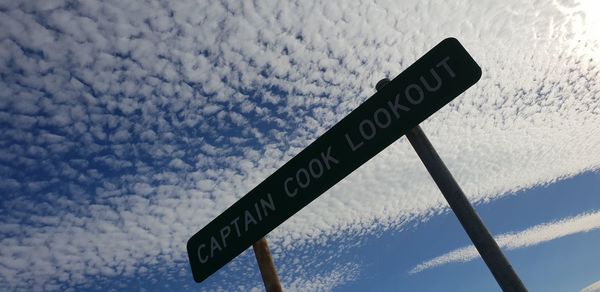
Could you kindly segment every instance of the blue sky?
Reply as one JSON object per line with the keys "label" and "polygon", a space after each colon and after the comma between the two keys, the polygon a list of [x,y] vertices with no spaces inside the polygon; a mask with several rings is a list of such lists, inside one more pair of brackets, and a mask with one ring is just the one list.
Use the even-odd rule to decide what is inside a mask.
{"label": "blue sky", "polygon": [[[434,218],[416,228],[398,233],[385,233],[381,238],[373,239],[373,244],[366,244],[359,253],[368,258],[372,258],[369,269],[373,279],[359,280],[342,287],[339,291],[363,291],[371,287],[381,287],[385,290],[398,290],[438,291],[447,289],[465,291],[499,291],[497,284],[480,258],[466,263],[453,263],[410,275],[407,271],[425,258],[430,258],[446,252],[452,249],[471,244],[453,214],[445,214]],[[522,229],[557,218],[568,217],[588,211],[596,211],[600,200],[597,189],[600,183],[600,175],[596,173],[587,173],[582,175],[544,187],[523,191],[489,204],[477,206],[477,211],[493,234]],[[577,291],[596,281],[599,269],[596,264],[599,258],[595,250],[600,240],[600,232],[596,230],[588,233],[580,233],[518,250],[504,252],[530,291]],[[539,205],[540,199],[547,203]]]}
{"label": "blue sky", "polygon": [[[592,245],[597,247],[600,222],[597,172],[600,167],[600,54],[598,1],[456,1],[448,4],[431,1],[366,1],[349,3],[298,1],[276,1],[244,4],[184,1],[173,3],[154,1],[50,1],[5,1],[0,3],[0,270],[0,290],[34,291],[47,290],[241,290],[262,289],[252,253],[247,251],[200,285],[193,283],[185,249],[186,240],[375,92],[375,85],[382,77],[393,77],[443,39],[456,36],[482,68],[481,80],[421,125],[456,178],[531,289],[578,290],[600,279]],[[269,234],[269,241],[286,290],[362,290],[375,284],[381,289],[437,290],[435,285],[470,280],[464,290],[497,289],[483,264],[477,259],[443,199],[405,138],[401,138]]]}

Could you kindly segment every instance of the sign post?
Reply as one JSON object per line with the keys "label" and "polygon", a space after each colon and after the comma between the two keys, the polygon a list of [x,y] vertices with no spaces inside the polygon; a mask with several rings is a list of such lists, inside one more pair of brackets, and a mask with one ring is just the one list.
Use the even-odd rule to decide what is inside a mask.
{"label": "sign post", "polygon": [[441,108],[478,81],[481,76],[481,69],[459,42],[452,37],[442,41],[330,129],[189,239],[187,246],[188,255],[195,281],[201,282],[315,199],[338,182]]}
{"label": "sign post", "polygon": [[[501,250],[468,200],[458,184],[439,156],[420,126],[417,125],[406,134],[407,138],[450,206],[481,256],[503,291],[512,291],[516,292],[527,291],[524,285]],[[379,81],[376,86],[376,90],[380,90],[391,81],[386,78]]]}
{"label": "sign post", "polygon": [[283,291],[274,265],[268,245],[267,241],[264,237],[259,240],[253,244],[253,248],[257,262],[265,288],[266,292],[281,292]]}

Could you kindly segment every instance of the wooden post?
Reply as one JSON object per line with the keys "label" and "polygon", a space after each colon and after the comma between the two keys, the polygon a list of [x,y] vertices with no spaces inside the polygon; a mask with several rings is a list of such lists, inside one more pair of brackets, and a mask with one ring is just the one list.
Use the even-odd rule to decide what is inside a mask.
{"label": "wooden post", "polygon": [[267,241],[264,237],[259,240],[253,244],[253,248],[255,255],[259,268],[264,285],[267,292],[281,292],[283,291],[280,283],[270,251],[268,245]]}
{"label": "wooden post", "polygon": [[[516,292],[527,291],[524,285],[481,220],[456,181],[439,156],[419,125],[409,131],[406,136],[450,206],[481,256],[503,291],[512,291]],[[377,83],[376,88],[378,90],[384,87],[390,80],[386,78]]]}

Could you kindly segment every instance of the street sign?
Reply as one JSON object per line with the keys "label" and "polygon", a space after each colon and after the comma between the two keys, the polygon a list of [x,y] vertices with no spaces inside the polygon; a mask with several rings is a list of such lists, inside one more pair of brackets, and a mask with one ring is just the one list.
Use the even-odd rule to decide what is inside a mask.
{"label": "street sign", "polygon": [[271,175],[197,233],[186,243],[194,280],[201,282],[272,230],[403,135],[416,126],[478,81],[481,76],[481,69],[459,42],[453,38],[446,38],[389,83]]}

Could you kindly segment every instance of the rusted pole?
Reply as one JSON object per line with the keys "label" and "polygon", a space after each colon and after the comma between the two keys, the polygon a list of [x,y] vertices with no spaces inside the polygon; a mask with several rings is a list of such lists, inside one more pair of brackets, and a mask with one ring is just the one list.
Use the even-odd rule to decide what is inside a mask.
{"label": "rusted pole", "polygon": [[266,238],[262,238],[253,244],[253,248],[255,255],[259,268],[264,285],[267,292],[279,292],[283,291],[280,283],[270,251],[268,245]]}
{"label": "rusted pole", "polygon": [[[457,217],[476,248],[503,291],[512,291],[516,292],[527,291],[524,285],[501,250],[468,200],[460,187],[437,153],[425,134],[418,125],[405,134],[409,141]],[[386,78],[377,83],[376,88],[378,90],[384,87],[390,80]]]}

